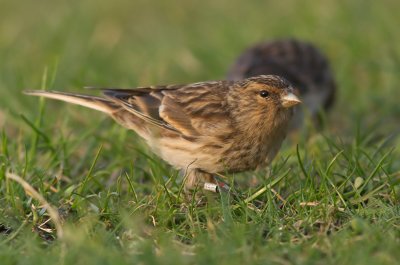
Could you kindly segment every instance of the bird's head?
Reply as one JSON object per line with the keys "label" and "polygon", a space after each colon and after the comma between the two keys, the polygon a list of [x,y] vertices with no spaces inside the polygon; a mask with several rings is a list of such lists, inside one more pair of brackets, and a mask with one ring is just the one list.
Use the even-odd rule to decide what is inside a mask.
{"label": "bird's head", "polygon": [[293,113],[293,107],[301,103],[300,99],[296,96],[293,88],[290,83],[281,77],[273,75],[259,75],[261,76],[251,77],[237,82],[233,89],[230,91],[229,100],[232,105],[235,106],[235,113],[243,118],[253,122],[271,123],[275,123],[285,122],[290,119]]}

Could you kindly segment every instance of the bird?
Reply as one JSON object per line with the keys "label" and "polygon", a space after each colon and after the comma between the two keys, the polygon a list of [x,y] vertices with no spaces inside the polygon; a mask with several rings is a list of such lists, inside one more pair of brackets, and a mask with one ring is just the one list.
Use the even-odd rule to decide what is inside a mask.
{"label": "bird", "polygon": [[290,125],[290,130],[295,131],[303,126],[306,113],[310,116],[316,127],[320,127],[321,122],[319,114],[323,111],[328,112],[334,104],[336,92],[336,82],[327,57],[312,43],[292,38],[290,39],[280,39],[260,42],[246,49],[236,60],[231,66],[227,73],[226,79],[235,81],[254,76],[271,74],[281,76],[287,79],[296,89],[297,94],[304,103],[300,106],[296,107],[295,115]]}
{"label": "bird", "polygon": [[278,152],[286,134],[289,122],[293,115],[293,107],[301,102],[294,92],[293,88],[286,79],[273,75],[261,75],[238,81],[211,81],[180,85],[152,86],[127,89],[107,88],[101,88],[103,97],[64,92],[37,90],[26,90],[25,94],[59,100],[80,105],[108,114],[118,123],[128,129],[135,131],[149,146],[153,152],[174,167],[185,173],[185,182],[184,186],[186,191],[194,190],[205,183],[215,183],[214,174],[230,172],[241,172],[255,169],[269,164]]}

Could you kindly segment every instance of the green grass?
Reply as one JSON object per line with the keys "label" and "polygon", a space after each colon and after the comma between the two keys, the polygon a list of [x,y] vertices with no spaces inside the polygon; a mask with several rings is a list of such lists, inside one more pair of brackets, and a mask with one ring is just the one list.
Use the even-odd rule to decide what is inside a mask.
{"label": "green grass", "polygon": [[[398,28],[398,12],[400,5],[397,1],[292,1],[169,1],[0,1],[0,202],[0,264],[321,264],[395,264],[400,258],[400,146],[400,120],[399,91],[400,52]],[[41,100],[22,95],[21,91],[30,87],[84,92],[82,87],[90,85],[125,87],[222,79],[228,67],[241,50],[258,40],[292,36],[312,41],[329,56],[339,85],[338,99],[323,131],[319,132],[307,128],[288,139],[270,168],[236,175],[232,182],[241,198],[234,198],[228,194],[209,194],[207,204],[199,207],[182,199],[180,174],[152,154],[134,133],[127,131],[99,113],[58,102]],[[58,213],[62,221],[62,238],[57,238],[56,222],[38,199],[28,195],[19,183],[6,177],[9,172],[18,175],[33,187]]]}

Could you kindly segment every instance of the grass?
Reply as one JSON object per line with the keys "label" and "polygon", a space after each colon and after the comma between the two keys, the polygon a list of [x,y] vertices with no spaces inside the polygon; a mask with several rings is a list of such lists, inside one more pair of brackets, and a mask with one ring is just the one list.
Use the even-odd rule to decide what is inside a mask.
{"label": "grass", "polygon": [[[188,1],[129,2],[119,1],[62,1],[33,2],[1,1],[0,22],[0,197],[0,259],[2,264],[293,264],[395,264],[400,258],[398,249],[400,238],[400,152],[398,148],[400,127],[399,88],[400,55],[397,11],[400,7],[396,1],[301,1],[296,2]],[[323,131],[319,132],[307,127],[295,135],[291,135],[270,168],[236,175],[231,181],[240,196],[236,198],[228,194],[209,194],[207,205],[199,206],[184,201],[181,192],[181,178],[178,173],[152,154],[134,133],[127,131],[100,114],[75,106],[23,96],[20,91],[27,88],[42,88],[84,92],[82,87],[89,85],[131,87],[142,85],[191,82],[223,78],[227,68],[241,50],[258,40],[292,36],[312,41],[330,57],[339,87],[338,99]]]}

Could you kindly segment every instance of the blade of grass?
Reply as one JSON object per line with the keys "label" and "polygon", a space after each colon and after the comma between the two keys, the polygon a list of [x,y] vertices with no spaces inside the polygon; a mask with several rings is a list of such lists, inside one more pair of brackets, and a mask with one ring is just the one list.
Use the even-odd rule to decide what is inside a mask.
{"label": "blade of grass", "polygon": [[330,171],[333,165],[338,158],[344,151],[345,150],[342,150],[335,155],[335,156],[330,162],[325,172],[326,175],[329,175],[330,173]]}
{"label": "blade of grass", "polygon": [[[25,123],[37,134],[34,134],[38,137],[42,137],[45,142],[51,146],[51,142],[49,137],[47,137],[47,135],[39,129],[37,125],[29,120],[25,115],[21,114],[20,116]],[[35,152],[36,154],[36,149]]]}
{"label": "blade of grass", "polygon": [[54,224],[56,228],[58,238],[61,239],[63,238],[63,229],[61,224],[61,220],[57,210],[46,201],[43,196],[36,191],[30,184],[20,177],[16,175],[11,173],[7,173],[6,176],[7,178],[12,180],[20,184],[28,195],[29,196],[39,201],[47,211]]}
{"label": "blade of grass", "polygon": [[128,182],[130,188],[133,195],[133,200],[134,198],[135,203],[138,203],[138,199],[137,194],[135,190],[132,182],[127,172],[126,171],[125,176]]}
{"label": "blade of grass", "polygon": [[4,240],[1,243],[0,241],[0,245],[5,245],[12,241],[26,225],[28,222],[28,221],[26,218],[22,223],[17,229],[14,233],[9,236]]}
{"label": "blade of grass", "polygon": [[351,199],[350,202],[352,205],[357,204],[365,201],[372,197],[374,195],[384,187],[388,184],[384,183],[368,193],[360,197],[355,199]]}
{"label": "blade of grass", "polygon": [[[36,128],[40,128],[42,124],[43,117],[45,105],[45,100],[42,96],[39,100],[39,104],[38,115],[34,124],[35,129]],[[36,132],[33,136],[31,140],[31,147],[29,155],[29,159],[31,160],[35,157],[36,153],[37,146],[39,141],[39,136],[41,135],[38,130],[33,130]],[[49,68],[45,67],[44,72],[42,76],[41,88],[42,90],[46,90],[47,77],[48,73],[48,69]],[[26,121],[28,121],[27,118]]]}
{"label": "blade of grass", "polygon": [[307,179],[311,178],[310,177],[306,171],[306,170],[303,164],[300,154],[299,149],[299,145],[296,145],[296,152],[298,160],[301,170],[306,178]]}
{"label": "blade of grass", "polygon": [[[246,205],[260,196],[268,190],[272,189],[272,188],[280,182],[289,174],[290,170],[289,168],[288,170],[279,177],[270,182],[269,184],[261,188],[247,198],[243,200],[243,203]],[[240,206],[241,205],[237,204],[233,206],[233,209],[236,209],[240,207]]]}
{"label": "blade of grass", "polygon": [[84,191],[87,184],[89,180],[92,176],[92,173],[97,162],[103,147],[103,145],[101,144],[92,163],[90,168],[78,191],[79,194],[82,194]]}
{"label": "blade of grass", "polygon": [[358,189],[361,190],[363,190],[368,184],[378,171],[382,166],[383,163],[388,156],[388,155],[392,153],[393,149],[392,149],[384,155],[376,165],[374,169],[371,173],[366,179],[362,186]]}
{"label": "blade of grass", "polygon": [[9,158],[8,146],[7,137],[5,131],[5,130],[3,127],[2,134],[2,152],[7,159]]}

